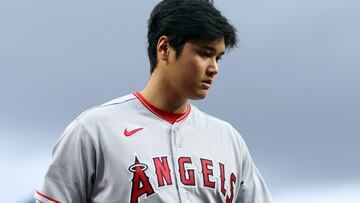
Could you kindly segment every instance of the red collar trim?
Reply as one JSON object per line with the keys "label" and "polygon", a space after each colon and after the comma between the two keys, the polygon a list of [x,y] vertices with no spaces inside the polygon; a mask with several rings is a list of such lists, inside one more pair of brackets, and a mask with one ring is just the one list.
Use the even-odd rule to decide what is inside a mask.
{"label": "red collar trim", "polygon": [[183,113],[178,113],[168,112],[160,109],[154,106],[141,95],[140,92],[135,92],[134,95],[147,109],[157,116],[168,122],[168,123],[173,124],[182,120],[188,116],[190,112],[191,108],[191,104],[187,104],[187,107],[185,112]]}

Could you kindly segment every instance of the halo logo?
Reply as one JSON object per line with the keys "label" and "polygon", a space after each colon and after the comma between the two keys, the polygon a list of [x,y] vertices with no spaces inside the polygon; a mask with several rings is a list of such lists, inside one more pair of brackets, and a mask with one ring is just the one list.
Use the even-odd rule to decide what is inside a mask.
{"label": "halo logo", "polygon": [[135,158],[135,163],[128,168],[129,171],[133,173],[132,184],[131,198],[130,203],[138,203],[138,198],[143,195],[146,194],[147,197],[155,193],[149,181],[149,177],[148,176],[147,177],[145,172],[148,168],[147,164],[142,163],[141,164],[136,156]]}

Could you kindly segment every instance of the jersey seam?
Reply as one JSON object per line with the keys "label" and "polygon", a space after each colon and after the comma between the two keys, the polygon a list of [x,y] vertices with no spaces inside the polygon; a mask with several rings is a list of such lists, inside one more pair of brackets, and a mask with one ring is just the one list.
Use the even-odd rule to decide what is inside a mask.
{"label": "jersey seam", "polygon": [[109,106],[114,105],[122,104],[129,101],[136,99],[137,98],[129,98],[129,99],[119,102],[107,104],[105,106],[104,104],[95,106],[86,110],[82,113],[76,118],[78,120],[90,111],[96,109]]}
{"label": "jersey seam", "polygon": [[132,100],[137,99],[134,97],[132,98],[130,98],[120,102],[111,103],[107,104],[103,104],[96,107],[104,107],[114,105],[121,104],[129,101]]}

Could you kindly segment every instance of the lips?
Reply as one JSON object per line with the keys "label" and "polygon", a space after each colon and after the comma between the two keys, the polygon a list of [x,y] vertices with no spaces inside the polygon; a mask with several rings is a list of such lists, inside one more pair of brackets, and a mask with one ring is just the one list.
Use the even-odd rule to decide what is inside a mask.
{"label": "lips", "polygon": [[208,80],[204,80],[201,82],[211,85],[212,84],[212,80],[210,79],[206,79]]}
{"label": "lips", "polygon": [[212,83],[212,80],[210,79],[206,79],[208,80],[202,80],[202,84],[203,88],[208,89],[209,89]]}

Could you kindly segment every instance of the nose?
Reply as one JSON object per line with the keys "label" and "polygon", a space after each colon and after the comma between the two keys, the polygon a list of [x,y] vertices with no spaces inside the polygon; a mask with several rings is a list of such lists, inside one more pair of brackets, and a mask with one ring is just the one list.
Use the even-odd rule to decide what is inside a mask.
{"label": "nose", "polygon": [[214,75],[218,74],[219,69],[218,68],[218,64],[216,59],[214,59],[216,58],[212,59],[210,64],[208,66],[206,74],[211,77],[216,76]]}

